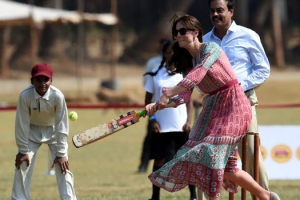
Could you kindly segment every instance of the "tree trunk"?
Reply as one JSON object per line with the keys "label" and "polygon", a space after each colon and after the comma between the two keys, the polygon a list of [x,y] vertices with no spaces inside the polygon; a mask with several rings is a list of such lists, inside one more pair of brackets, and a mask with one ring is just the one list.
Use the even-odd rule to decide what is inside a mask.
{"label": "tree trunk", "polygon": [[0,77],[7,78],[9,74],[9,61],[12,54],[13,48],[9,45],[11,33],[11,28],[9,27],[4,27],[0,32]]}
{"label": "tree trunk", "polygon": [[194,0],[183,0],[176,4],[174,4],[174,1],[170,0],[172,1],[168,1],[168,7],[169,9],[164,13],[166,13],[157,24],[156,29],[153,30],[159,30],[158,34],[151,34],[149,32],[149,36],[154,36],[154,40],[152,41],[158,41],[159,39],[158,35],[159,36],[161,37],[161,36],[170,38],[171,36],[171,28],[172,22],[170,21],[172,17],[176,12],[173,12],[179,10],[185,14],[192,4],[193,4]]}
{"label": "tree trunk", "polygon": [[[44,57],[60,57],[65,54],[64,53],[63,43],[61,37],[61,29],[60,25],[54,24],[45,23],[44,27],[41,34],[41,44],[39,51],[39,56]],[[62,0],[45,0],[43,3],[43,7],[59,9],[62,9]]]}
{"label": "tree trunk", "polygon": [[286,10],[287,10],[287,6],[285,2],[281,0],[265,0],[260,3],[260,7],[258,7],[258,10],[256,14],[256,19],[254,22],[254,29],[259,35],[263,36],[264,34],[264,27],[267,20],[268,15],[269,11],[271,11],[272,17],[272,31],[271,29],[273,40],[275,41],[270,44],[268,49],[271,49],[274,56],[274,61],[276,66],[280,67],[284,67],[285,65],[285,56],[286,42],[284,42],[286,37],[283,37],[282,28],[282,24],[283,26],[286,24],[288,16]]}
{"label": "tree trunk", "polygon": [[272,4],[271,0],[262,0],[260,3],[260,7],[259,5],[256,14],[255,12],[256,19],[253,24],[254,24],[253,27],[256,32],[260,35],[262,36],[264,28],[264,25]]}
{"label": "tree trunk", "polygon": [[148,34],[144,37],[148,38],[147,42],[144,45],[150,49],[153,49],[155,44],[162,38],[170,38],[170,40],[172,36],[171,34],[171,30],[172,22],[170,21],[172,17],[175,13],[174,11],[178,11],[179,10],[185,14],[195,0],[182,0],[175,4],[173,0],[169,0],[168,3],[168,10],[166,10],[165,14],[161,19],[156,25],[155,27],[149,27],[150,30],[158,30],[156,35],[152,33],[154,32],[150,31],[147,31]]}
{"label": "tree trunk", "polygon": [[193,4],[194,0],[180,0],[175,3],[174,4],[174,0],[167,0],[167,8],[157,22],[158,23],[152,23],[148,25],[144,35],[143,34],[139,40],[144,42],[140,42],[136,43],[133,47],[129,47],[135,51],[131,53],[127,51],[127,55],[129,54],[136,55],[133,57],[137,58],[135,57],[143,58],[143,55],[148,54],[144,52],[150,51],[154,52],[152,51],[157,48],[156,47],[160,39],[164,38],[168,38],[171,39],[171,25],[172,25],[170,21],[173,15],[178,11],[186,13],[192,4]]}
{"label": "tree trunk", "polygon": [[275,51],[275,65],[281,68],[285,66],[284,53],[283,43],[282,38],[282,34],[281,17],[280,13],[279,2],[281,0],[273,0],[272,5],[272,19],[274,39]]}
{"label": "tree trunk", "polygon": [[234,18],[238,25],[239,23],[240,25],[248,27],[249,26],[249,22],[248,20],[249,16],[248,9],[249,11],[248,7],[249,5],[248,0],[245,0],[241,1],[237,1],[234,15]]}
{"label": "tree trunk", "polygon": [[[77,98],[79,101],[79,94],[82,94],[83,90],[82,88],[83,82],[83,63],[84,45],[84,26],[83,22],[77,25],[77,38],[76,51],[76,55],[77,59],[76,62],[77,70],[76,68],[77,80],[77,90],[78,88],[77,94],[78,94]],[[84,9],[84,0],[77,0],[77,12],[82,16]]]}
{"label": "tree trunk", "polygon": [[[118,24],[114,25],[113,25],[111,29],[112,29],[111,37],[110,58],[110,78],[111,88],[109,89],[118,90],[116,80],[116,68],[118,61],[118,56],[116,50],[117,46],[118,48],[119,34],[119,29]],[[111,0],[111,13],[116,15],[117,17],[118,15],[117,4],[117,0]]]}
{"label": "tree trunk", "polygon": [[39,30],[32,21],[30,27],[31,44],[31,57],[32,65],[33,65],[37,62],[38,58],[38,55],[40,43],[40,32]]}

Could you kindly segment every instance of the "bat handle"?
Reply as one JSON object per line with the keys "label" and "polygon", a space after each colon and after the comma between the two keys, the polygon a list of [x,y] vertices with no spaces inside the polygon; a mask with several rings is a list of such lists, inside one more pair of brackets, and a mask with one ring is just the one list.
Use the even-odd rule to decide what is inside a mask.
{"label": "bat handle", "polygon": [[[141,117],[147,114],[147,111],[145,110],[140,110],[142,111],[138,111],[140,112],[138,113],[140,117]],[[168,104],[172,103],[172,101],[173,100],[169,99]]]}
{"label": "bat handle", "polygon": [[147,111],[145,110],[140,110],[142,111],[138,111],[140,112],[138,113],[140,117],[141,117],[147,114]]}

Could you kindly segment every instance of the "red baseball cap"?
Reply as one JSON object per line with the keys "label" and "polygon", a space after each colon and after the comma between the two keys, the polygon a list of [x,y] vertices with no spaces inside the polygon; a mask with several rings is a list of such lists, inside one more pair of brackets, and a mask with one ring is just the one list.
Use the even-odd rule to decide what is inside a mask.
{"label": "red baseball cap", "polygon": [[45,76],[49,78],[52,78],[53,74],[53,70],[52,67],[45,63],[40,63],[35,65],[34,65],[31,71],[32,78],[36,77],[37,76]]}

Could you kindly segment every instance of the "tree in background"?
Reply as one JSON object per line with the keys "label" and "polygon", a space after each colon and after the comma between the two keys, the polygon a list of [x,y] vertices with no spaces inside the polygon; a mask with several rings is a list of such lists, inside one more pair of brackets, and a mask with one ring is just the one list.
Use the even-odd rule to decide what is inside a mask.
{"label": "tree in background", "polygon": [[[211,29],[211,24],[208,17],[208,5],[206,1],[186,0],[179,0],[175,5],[173,0],[117,0],[117,4],[118,16],[120,20],[119,29],[118,50],[120,59],[119,62],[133,63],[142,65],[149,57],[156,53],[154,46],[160,38],[167,37],[171,37],[169,25],[169,21],[174,13],[179,11],[190,14],[198,18],[203,25],[205,33]],[[298,60],[300,48],[300,22],[299,24],[300,13],[298,10],[300,4],[299,0],[244,0],[242,1],[236,1],[237,7],[234,18],[238,23],[255,30],[260,36],[272,64],[276,63],[276,55],[274,49],[274,21],[272,17],[272,11],[274,2],[281,3],[279,7],[279,23],[283,29],[282,43],[285,57],[284,58],[288,64]],[[69,24],[62,26],[56,26],[48,24],[39,34],[39,50],[38,57],[42,58],[61,59],[71,62],[76,58],[76,48],[77,26]],[[109,53],[109,46],[108,41],[113,30],[100,24],[86,24],[85,22],[84,27],[85,34],[84,39],[84,62],[88,63],[103,62],[108,63],[107,57]],[[29,27],[23,26],[12,27],[10,31],[0,29],[0,36],[1,46],[5,45],[9,47],[10,58],[4,62],[9,62],[12,68],[17,69],[22,69],[25,62],[22,60],[28,58],[28,53],[30,47],[28,37],[30,33]],[[69,10],[77,10],[77,1],[71,0],[34,0],[34,5]],[[84,2],[84,12],[97,13],[109,13],[111,10],[111,0],[90,0]],[[28,0],[19,0],[16,2],[28,3]],[[8,32],[12,35],[10,37],[6,36]],[[3,41],[4,36],[9,43]]]}

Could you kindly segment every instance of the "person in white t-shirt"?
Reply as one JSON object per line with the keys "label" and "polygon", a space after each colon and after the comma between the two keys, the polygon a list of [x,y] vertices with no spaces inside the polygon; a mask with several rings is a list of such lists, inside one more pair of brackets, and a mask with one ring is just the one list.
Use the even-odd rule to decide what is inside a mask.
{"label": "person in white t-shirt", "polygon": [[[145,173],[147,170],[149,162],[152,158],[151,145],[152,132],[150,124],[148,120],[146,131],[147,132],[142,145],[142,150],[140,160],[140,162],[137,173]],[[156,56],[151,58],[146,62],[145,67],[143,78],[143,85],[144,87],[147,81],[147,79],[151,76],[146,73],[151,73],[153,69],[163,65],[165,61],[164,62],[163,55],[163,48],[165,43],[169,41],[169,40],[164,38],[159,40],[159,49],[160,53]],[[174,144],[171,144],[169,150],[167,157],[170,158],[174,157],[175,151]]]}
{"label": "person in white t-shirt", "polygon": [[[164,38],[159,40],[159,55],[157,55],[148,59],[146,62],[144,70],[144,74],[150,72],[152,72],[153,69],[159,66],[160,66],[161,62],[163,59],[163,53],[161,52],[165,43],[169,40]],[[143,85],[145,86],[146,83],[149,76],[143,76]]]}
{"label": "person in white t-shirt", "polygon": [[[149,117],[151,127],[153,132],[152,137],[152,144],[153,150],[152,150],[154,159],[153,172],[157,170],[165,164],[168,160],[166,156],[170,150],[169,148],[173,141],[175,143],[176,151],[183,145],[188,141],[188,135],[190,131],[191,125],[191,116],[188,112],[193,105],[189,104],[189,110],[186,104],[182,104],[175,108],[164,109],[160,112],[155,113],[155,115]],[[164,92],[173,87],[180,82],[183,78],[182,74],[174,73],[167,69],[165,62],[171,52],[171,41],[166,42],[163,48],[163,59],[160,66],[153,69],[152,72],[147,73],[149,76],[145,85],[144,88],[146,92],[145,101],[146,105],[154,101],[157,101]],[[151,200],[159,200],[160,194],[160,187],[153,185],[152,189],[152,195]],[[195,186],[189,184],[190,194],[190,200],[196,200]]]}

